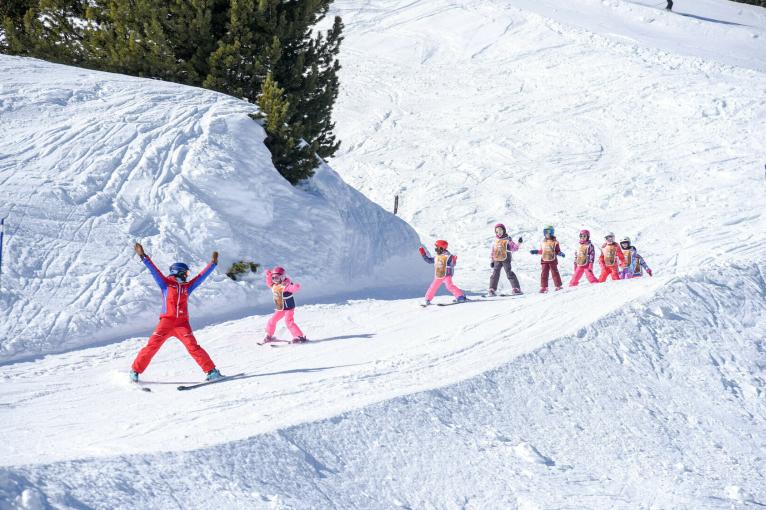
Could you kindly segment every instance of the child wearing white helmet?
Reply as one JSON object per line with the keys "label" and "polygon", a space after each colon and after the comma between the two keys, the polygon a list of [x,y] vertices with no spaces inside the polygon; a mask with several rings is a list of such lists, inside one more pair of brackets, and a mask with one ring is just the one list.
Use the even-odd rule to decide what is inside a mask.
{"label": "child wearing white helmet", "polygon": [[630,238],[626,236],[621,240],[620,245],[625,260],[624,267],[621,272],[621,278],[624,279],[640,277],[643,275],[642,269],[648,273],[650,277],[653,276],[652,271],[646,263],[642,256],[638,254],[637,249],[633,246],[632,246]]}
{"label": "child wearing white helmet", "polygon": [[618,261],[621,266],[625,266],[624,256],[619,245],[615,240],[615,233],[609,232],[605,237],[605,242],[601,247],[601,254],[599,258],[599,262],[601,269],[601,273],[598,280],[599,283],[604,283],[609,276],[614,280],[619,280],[620,276],[618,266]]}

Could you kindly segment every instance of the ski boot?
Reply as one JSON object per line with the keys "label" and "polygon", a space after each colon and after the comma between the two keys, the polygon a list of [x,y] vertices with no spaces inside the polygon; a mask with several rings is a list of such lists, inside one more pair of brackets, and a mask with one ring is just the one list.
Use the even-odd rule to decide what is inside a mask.
{"label": "ski boot", "polygon": [[497,295],[495,290],[493,289],[489,289],[486,295],[488,296],[486,297],[494,297]]}
{"label": "ski boot", "polygon": [[563,289],[563,286],[558,286],[554,289],[557,291],[559,291]]}
{"label": "ski boot", "polygon": [[421,306],[425,307],[430,305],[431,303],[431,301],[426,299],[421,305]]}
{"label": "ski boot", "polygon": [[272,342],[276,341],[276,337],[275,337],[271,335],[266,335],[263,339],[261,343],[263,343],[263,344]]}
{"label": "ski boot", "polygon": [[131,382],[138,382],[139,380],[139,374],[136,372],[132,370],[131,370],[129,374]]}
{"label": "ski boot", "polygon": [[299,336],[301,337],[294,338],[292,341],[292,343],[304,343],[308,342],[308,339],[304,336]]}
{"label": "ski boot", "polygon": [[520,295],[524,293],[518,288],[513,288],[511,294],[514,295]]}
{"label": "ski boot", "polygon": [[548,288],[546,287],[542,287],[539,292],[542,293],[540,294],[546,293],[548,292]]}
{"label": "ski boot", "polygon": [[452,302],[459,303],[463,303],[467,301],[467,299],[465,295],[462,295],[458,297]]}
{"label": "ski boot", "polygon": [[214,381],[220,379],[224,377],[219,371],[217,368],[215,368],[206,373],[206,380],[209,381]]}

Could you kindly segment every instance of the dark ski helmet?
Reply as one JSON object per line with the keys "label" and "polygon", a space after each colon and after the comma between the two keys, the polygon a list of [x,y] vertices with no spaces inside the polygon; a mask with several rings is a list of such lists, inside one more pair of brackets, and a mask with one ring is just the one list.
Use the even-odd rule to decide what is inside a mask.
{"label": "dark ski helmet", "polygon": [[285,274],[285,270],[283,267],[279,266],[275,266],[271,271],[273,275],[278,275],[282,276]]}
{"label": "dark ski helmet", "polygon": [[551,225],[546,225],[543,230],[543,234],[545,235],[549,233],[551,237],[553,237],[555,233],[555,230],[553,226]]}
{"label": "dark ski helmet", "polygon": [[185,278],[189,271],[189,267],[184,263],[180,262],[176,262],[170,266],[170,276],[176,276],[181,277],[181,274]]}

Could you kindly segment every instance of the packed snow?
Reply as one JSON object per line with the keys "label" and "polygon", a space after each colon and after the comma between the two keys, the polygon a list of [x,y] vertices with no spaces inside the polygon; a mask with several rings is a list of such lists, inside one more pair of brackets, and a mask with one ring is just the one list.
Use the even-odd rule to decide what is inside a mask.
{"label": "packed snow", "polygon": [[[763,263],[766,143],[766,10],[720,0],[677,1],[671,14],[644,0],[471,2],[340,0],[332,7],[346,22],[336,126],[344,147],[329,163],[343,179],[381,207],[374,207],[326,167],[303,189],[290,189],[263,158],[262,133],[240,101],[196,89],[2,57],[2,127],[13,111],[29,120],[15,132],[32,133],[35,109],[65,127],[64,113],[51,105],[72,90],[104,90],[77,119],[113,119],[137,97],[155,135],[147,146],[130,143],[146,163],[121,194],[107,184],[121,179],[121,134],[103,125],[81,140],[68,130],[70,142],[30,134],[0,139],[1,208],[28,195],[29,224],[37,251],[69,246],[84,252],[3,275],[3,294],[16,277],[11,300],[30,303],[2,315],[45,324],[44,305],[61,312],[58,322],[74,316],[70,308],[27,291],[68,260],[86,293],[116,307],[97,321],[84,321],[88,339],[70,329],[41,343],[21,342],[26,354],[54,352],[40,359],[20,360],[8,350],[0,393],[0,508],[519,508],[760,508],[766,504],[766,268]],[[200,267],[215,247],[230,261],[254,252],[266,263],[283,262],[301,283],[296,320],[312,341],[306,345],[260,346],[270,296],[260,280],[239,285],[219,273],[190,300],[198,338],[224,373],[246,376],[182,393],[174,387],[201,379],[201,372],[178,342],[168,341],[142,376],[149,394],[127,382],[127,368],[154,325],[158,290],[129,247],[133,238],[144,240],[156,262],[187,258]],[[566,255],[559,265],[567,282],[578,230],[589,227],[597,243],[607,231],[630,236],[656,276],[539,294],[539,257],[528,254],[548,222],[554,224]],[[419,307],[432,268],[417,256],[418,234],[426,245],[445,238],[459,258],[455,281],[474,301],[449,307]],[[526,295],[485,300],[490,244],[497,221],[525,240],[512,261]],[[318,243],[309,250],[265,236],[284,215]],[[107,160],[63,176],[43,169],[86,154],[96,139],[109,146],[97,155]],[[121,262],[110,292],[94,293],[86,277],[111,259]],[[64,207],[76,189],[106,194],[100,208]],[[137,209],[145,209],[160,231],[117,229]],[[239,184],[241,170],[285,200]],[[97,324],[117,324],[122,321],[100,345],[92,339]],[[50,205],[33,194],[45,183],[61,195]],[[25,161],[39,170],[24,180],[7,169]],[[9,252],[33,254],[12,228]],[[416,232],[386,212],[399,195],[401,216]],[[249,216],[253,201],[269,213],[267,221]],[[169,161],[188,145],[190,153],[178,165]],[[231,187],[213,197],[211,180]],[[211,221],[228,214],[228,229]],[[392,263],[378,269],[380,250]],[[119,242],[98,233],[120,231]],[[183,190],[188,202],[170,201]],[[100,265],[83,262],[94,252]]]}

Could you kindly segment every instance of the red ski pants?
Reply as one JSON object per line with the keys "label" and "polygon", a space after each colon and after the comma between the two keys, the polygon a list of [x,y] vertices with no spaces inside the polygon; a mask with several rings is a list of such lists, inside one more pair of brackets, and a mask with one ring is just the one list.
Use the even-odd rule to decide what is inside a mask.
{"label": "red ski pants", "polygon": [[590,283],[597,283],[598,281],[593,272],[590,266],[576,266],[573,276],[569,284],[571,286],[577,286],[580,279],[584,274]]}
{"label": "red ski pants", "polygon": [[547,289],[548,285],[548,277],[550,272],[554,284],[556,288],[561,287],[562,283],[560,275],[558,269],[556,261],[551,262],[542,262],[541,281],[541,289]]}
{"label": "red ski pants", "polygon": [[601,283],[605,282],[610,275],[613,280],[620,280],[620,276],[618,271],[618,267],[616,266],[602,266],[602,271],[597,282]]}
{"label": "red ski pants", "polygon": [[183,343],[189,353],[201,368],[206,373],[215,368],[215,365],[205,350],[198,344],[186,319],[180,321],[173,319],[161,319],[153,334],[150,337],[146,346],[141,349],[133,362],[132,369],[139,374],[143,372],[167,339],[171,337],[176,337]]}

